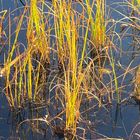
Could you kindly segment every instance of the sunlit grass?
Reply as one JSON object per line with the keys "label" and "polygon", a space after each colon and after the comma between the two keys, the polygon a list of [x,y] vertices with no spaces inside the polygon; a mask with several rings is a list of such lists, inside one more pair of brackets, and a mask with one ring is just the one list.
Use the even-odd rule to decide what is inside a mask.
{"label": "sunlit grass", "polygon": [[[70,131],[74,136],[76,135],[78,123],[82,120],[81,113],[82,107],[81,109],[82,102],[87,103],[92,100],[92,102],[97,101],[99,107],[102,107],[103,102],[101,98],[106,97],[107,102],[112,103],[112,97],[115,92],[117,96],[116,101],[119,105],[121,101],[120,86],[118,81],[119,77],[116,70],[117,64],[114,54],[117,44],[121,39],[120,34],[115,32],[115,27],[118,22],[120,25],[123,20],[110,22],[114,28],[110,27],[106,33],[107,24],[106,19],[106,0],[98,0],[94,1],[86,0],[82,2],[77,2],[61,0],[53,0],[51,6],[45,1],[29,0],[31,1],[26,1],[26,6],[22,9],[22,13],[19,18],[14,35],[14,41],[12,45],[11,40],[11,18],[9,14],[9,39],[8,37],[9,47],[8,54],[5,58],[4,67],[0,71],[2,76],[5,75],[6,79],[6,96],[11,107],[21,107],[26,101],[40,103],[46,102],[46,94],[49,94],[47,100],[51,101],[50,97],[56,100],[59,100],[62,106],[61,111],[64,116],[61,120],[65,121],[65,130]],[[26,24],[26,36],[27,42],[24,47],[19,45],[18,44],[18,39],[21,31],[24,24]],[[137,27],[134,29],[139,29],[138,18],[132,19],[128,16],[124,16],[124,19],[129,19],[128,25],[132,27]],[[58,68],[61,65],[58,73],[50,76],[50,83],[47,81],[48,69],[53,73],[58,71],[52,67]],[[130,9],[130,7],[139,14],[138,9],[134,3],[128,3]],[[46,91],[46,85],[51,83],[54,86],[53,88]],[[3,19],[6,15],[7,11],[1,11],[2,17]],[[81,11],[76,10],[77,3],[81,6]],[[104,76],[108,76],[109,81],[106,83]],[[51,58],[50,54],[56,55],[53,61]],[[51,92],[50,96],[50,91],[56,88],[55,92]],[[2,31],[1,24],[0,26],[0,36]],[[45,12],[45,8],[49,8],[47,12]],[[136,81],[139,85],[139,81],[136,77]],[[107,64],[109,68],[105,68]],[[137,0],[137,5],[140,2]],[[108,35],[110,29],[110,36]],[[119,11],[115,10],[122,15]],[[114,42],[118,40],[116,44]]]}
{"label": "sunlit grass", "polygon": [[65,42],[64,39],[65,34],[64,31],[65,28],[64,25],[66,21],[67,23],[66,18],[66,11],[65,11],[67,7],[66,6],[66,2],[61,0],[59,1],[61,2],[59,2],[55,0],[53,0],[54,10],[54,16],[55,14],[54,21],[55,31],[57,42],[56,41],[58,59],[59,63],[62,65],[64,61],[66,58],[66,48],[64,42]]}
{"label": "sunlit grass", "polygon": [[[39,11],[37,4],[37,0],[31,0],[30,7],[30,13],[28,25],[27,32],[28,47],[32,48],[32,50],[31,54],[28,55],[29,59],[28,64],[28,93],[29,99],[32,99],[33,95],[32,90],[32,74],[33,70],[32,59],[33,55],[39,56],[38,55],[40,54],[39,58],[40,60],[38,61],[43,61],[39,63],[42,63],[44,61],[48,61],[49,64],[49,46],[46,36],[45,30],[45,26],[44,19],[42,12]],[[37,89],[39,85],[38,81],[40,68],[40,64],[38,64],[38,69],[37,76],[38,78],[36,79],[35,86],[34,100],[35,100],[37,92]],[[43,0],[42,2],[42,9],[43,7]]]}
{"label": "sunlit grass", "polygon": [[132,4],[137,5],[137,7],[140,7],[140,0],[132,0]]}
{"label": "sunlit grass", "polygon": [[[94,80],[92,80],[85,84],[88,76],[92,76],[89,73],[91,66],[94,63],[92,59],[89,64],[85,67],[83,67],[85,62],[87,58],[86,54],[88,41],[89,40],[88,36],[90,31],[92,37],[91,39],[97,50],[104,45],[105,37],[104,16],[100,11],[104,10],[101,6],[101,2],[96,2],[97,11],[93,19],[93,9],[94,3],[91,7],[87,7],[87,11],[84,9],[84,5],[81,4],[83,8],[83,15],[75,11],[72,6],[72,2],[60,1],[53,1],[53,6],[54,10],[49,9],[55,13],[51,14],[54,16],[54,28],[55,32],[58,61],[62,66],[62,70],[64,74],[64,94],[65,100],[63,104],[65,104],[66,120],[66,130],[70,130],[74,135],[76,134],[77,124],[80,118],[80,108],[82,100],[84,93],[88,98],[88,93],[91,87],[90,82]],[[17,107],[16,106],[20,107],[24,101],[26,97],[30,101],[36,101],[39,95],[38,91],[40,87],[40,76],[42,73],[41,69],[43,68],[46,62],[50,63],[50,58],[49,56],[50,52],[49,39],[46,38],[51,36],[46,34],[45,30],[46,26],[44,19],[43,8],[46,4],[43,0],[41,4],[42,9],[39,9],[37,0],[30,0],[30,7],[25,9],[19,21],[16,31],[15,40],[11,50],[8,56],[5,67],[1,71],[2,75],[6,70],[7,86],[7,97],[11,107]],[[17,49],[16,44],[18,41],[19,32],[20,32],[23,20],[26,16],[27,22],[27,46],[23,53],[18,55],[13,61],[12,59],[14,54]],[[15,68],[14,76],[12,80],[10,80],[10,70],[13,65]],[[82,39],[83,43],[82,45],[78,45],[78,39]],[[81,34],[85,36],[79,35],[80,28],[81,29],[86,31]],[[92,96],[102,104],[101,103],[97,95]],[[83,17],[85,13],[88,12],[88,17],[84,18]],[[34,61],[37,62],[36,68],[34,68]],[[42,80],[41,84],[43,84],[47,81]],[[80,20],[85,24],[80,25]],[[14,80],[14,92],[12,89]],[[77,19],[80,14],[81,19]],[[98,24],[97,29],[95,24]],[[84,22],[81,20],[85,20]],[[86,24],[84,23],[86,20]],[[20,62],[23,61],[23,63]]]}
{"label": "sunlit grass", "polygon": [[21,29],[22,23],[24,18],[25,12],[26,14],[26,9],[24,9],[23,13],[20,18],[16,29],[15,37],[14,42],[12,46],[11,50],[9,50],[9,52],[6,62],[4,69],[1,70],[4,70],[0,72],[3,74],[4,72],[6,76],[6,96],[11,107],[14,107],[15,105],[14,98],[15,98],[13,93],[12,95],[12,88],[10,82],[10,72],[11,66],[15,63],[17,62],[20,57],[15,59],[13,62],[12,60],[14,53],[14,52],[16,48],[16,44],[18,40],[18,36]]}
{"label": "sunlit grass", "polygon": [[[21,29],[24,18],[25,19],[27,12],[28,8],[25,7],[23,13],[20,18],[16,29],[14,42],[11,48],[11,50],[9,50],[8,58],[6,60],[5,65],[3,69],[1,69],[1,75],[5,75],[6,77],[6,92],[7,92],[6,96],[8,99],[10,106],[14,107],[19,106],[20,108],[21,104],[21,98],[24,102],[25,97],[28,96],[27,97],[30,101],[35,100],[36,100],[36,95],[38,94],[38,90],[40,85],[39,80],[38,80],[41,73],[40,68],[40,63],[42,66],[45,61],[46,65],[48,62],[49,64],[49,49],[48,44],[49,46],[46,36],[44,19],[41,10],[40,12],[37,5],[37,1],[31,1],[31,5],[30,7],[28,20],[27,35],[27,42],[28,40],[27,46],[27,50],[18,56],[16,56],[14,60],[12,60],[14,55],[17,50],[17,45],[19,33]],[[11,73],[11,69],[15,64],[15,71],[14,75],[11,81]],[[33,60],[38,61],[37,68],[37,72],[35,72]],[[14,92],[13,90],[13,85],[12,81],[15,81],[14,87]],[[35,89],[33,94],[33,87],[35,83]],[[40,60],[36,60],[36,57],[40,58],[38,59]],[[33,80],[36,79],[36,81]],[[10,46],[10,41],[9,44]],[[22,63],[20,62],[23,61]]]}

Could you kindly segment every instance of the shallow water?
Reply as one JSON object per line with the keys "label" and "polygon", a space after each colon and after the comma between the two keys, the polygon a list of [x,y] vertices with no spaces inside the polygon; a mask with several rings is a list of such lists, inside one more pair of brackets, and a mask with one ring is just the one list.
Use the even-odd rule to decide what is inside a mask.
{"label": "shallow water", "polygon": [[[10,111],[7,101],[1,89],[0,100],[0,139],[15,139],[13,140],[24,139],[42,140],[49,139],[62,139],[53,133],[51,130],[45,123],[39,122],[40,129],[34,126],[38,125],[33,122],[33,125],[27,122],[20,125],[18,124],[27,119],[39,118],[43,118],[48,112],[54,116],[62,110],[53,105],[49,105],[49,110],[46,109],[47,105],[41,106],[40,109],[36,105],[32,108],[29,106],[23,110],[20,110],[20,113]],[[116,107],[116,102],[113,103],[113,106],[109,105],[109,107],[100,109],[96,107],[89,112],[82,115],[85,116],[90,120],[89,126],[91,130],[96,131],[96,134],[87,131],[86,139],[96,139],[103,136],[123,138],[125,139],[129,138],[133,140],[134,139],[139,139],[136,137],[130,137],[132,131],[134,127],[140,120],[140,107],[133,101],[129,104],[124,104],[120,107]],[[134,53],[132,53],[133,49],[130,44],[132,41],[132,37],[127,37],[123,39],[121,46],[124,52],[121,57],[119,52],[114,53],[115,60],[120,62],[122,66],[127,67],[133,59],[132,68],[140,64],[140,57],[133,57]],[[15,7],[15,3],[11,0],[6,0],[1,2],[4,5],[0,5],[0,10],[6,9],[12,11]],[[132,79],[134,72],[133,74],[129,74],[124,78],[124,82],[122,84],[121,82],[123,78],[122,76],[119,80],[121,85],[128,85]],[[130,86],[126,86],[122,94],[123,97],[126,97],[133,92],[133,87],[131,84]],[[19,38],[19,42],[26,44],[26,33],[24,30],[20,32]],[[114,18],[116,21],[123,17],[115,11],[113,11],[110,16]],[[125,73],[123,70],[116,67],[118,75]],[[120,25],[116,23],[115,31],[119,33],[120,31]],[[19,10],[10,16],[20,15],[20,10]],[[116,1],[107,0],[107,5],[109,5]],[[0,56],[1,63],[3,63],[3,55]],[[0,78],[0,83],[3,83],[4,78]],[[23,6],[18,2],[17,7]],[[117,5],[114,4],[110,6],[113,8]],[[57,122],[53,122],[52,125],[57,125]],[[94,105],[93,103],[89,104],[90,107]],[[7,20],[4,25],[6,29]],[[13,32],[15,29],[14,24],[13,26]],[[139,132],[139,127],[138,129],[134,130]],[[2,84],[0,87],[4,87]],[[12,39],[15,37],[13,35]],[[52,112],[55,110],[57,112]],[[18,128],[18,134],[17,131],[17,127]],[[130,32],[132,31],[127,31]],[[63,135],[62,138],[63,140]]]}

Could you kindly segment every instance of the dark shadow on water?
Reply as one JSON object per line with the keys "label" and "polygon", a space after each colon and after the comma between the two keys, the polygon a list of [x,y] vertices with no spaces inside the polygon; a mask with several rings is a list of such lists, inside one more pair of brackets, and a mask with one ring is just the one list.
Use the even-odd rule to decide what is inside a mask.
{"label": "dark shadow on water", "polygon": [[116,126],[119,118],[122,120],[121,106],[122,105],[118,104],[117,103],[116,107],[115,115],[114,124],[113,128],[114,126],[114,130]]}

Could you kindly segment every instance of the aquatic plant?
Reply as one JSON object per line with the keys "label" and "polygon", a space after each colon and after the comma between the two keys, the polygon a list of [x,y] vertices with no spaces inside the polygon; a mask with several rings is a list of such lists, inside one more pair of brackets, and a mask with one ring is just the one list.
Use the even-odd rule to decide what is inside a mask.
{"label": "aquatic plant", "polygon": [[[8,57],[7,57],[3,71],[1,71],[2,74],[5,73],[6,79],[6,93],[5,93],[10,106],[13,107],[15,107],[15,101],[13,100],[16,100],[16,103],[19,104],[20,104],[18,100],[17,102],[17,99],[15,99],[16,96],[19,100],[19,96],[18,98],[17,95],[13,94],[12,90],[11,77],[10,79],[11,72],[10,74],[11,70],[10,72],[11,68],[11,66],[15,64],[13,63],[16,63],[20,57],[17,57],[17,61],[15,58],[14,62],[12,59],[14,54],[14,50],[15,51],[17,47],[16,44],[18,40],[18,36],[21,29],[22,24],[24,17],[24,16],[26,12],[26,7],[23,12],[23,13],[20,18],[16,29],[14,42],[11,48],[11,50],[9,49]],[[9,41],[9,46],[11,45]],[[10,33],[10,28],[9,31]],[[20,94],[19,95],[20,97]]]}
{"label": "aquatic plant", "polygon": [[[31,0],[30,7],[30,14],[28,23],[27,32],[28,48],[31,48],[32,50],[30,55],[29,53],[28,70],[28,93],[29,99],[32,99],[32,96],[34,100],[35,100],[37,92],[38,84],[40,70],[40,63],[42,63],[42,66],[45,61],[47,61],[49,63],[50,60],[49,55],[49,44],[46,35],[45,30],[45,26],[43,14],[43,12],[44,11],[40,12],[37,5],[37,0]],[[33,95],[32,90],[32,85],[33,81],[32,76],[33,69],[32,68],[32,56],[35,55],[39,57],[39,63],[37,67],[37,71],[35,87],[35,92]],[[43,6],[44,2],[42,0],[42,10],[43,10]]]}
{"label": "aquatic plant", "polygon": [[[105,22],[105,1],[103,0],[92,1],[92,3],[88,0],[86,0],[86,2],[87,14],[90,21],[90,29],[91,37],[90,39],[92,43],[91,48],[91,56],[93,59],[96,55],[97,56],[97,60],[99,64],[100,68],[101,66],[101,52],[104,46],[105,42],[106,31]],[[95,9],[97,10],[94,10]]]}
{"label": "aquatic plant", "polygon": [[138,65],[138,69],[137,67],[135,76],[134,85],[134,98],[136,98],[136,100],[140,100],[140,67]]}
{"label": "aquatic plant", "polygon": [[75,15],[73,10],[72,9],[72,4],[71,2],[67,4],[65,1],[62,1],[58,2],[54,1],[54,7],[56,16],[55,21],[55,30],[58,43],[57,42],[58,59],[62,66],[64,73],[64,91],[65,103],[66,109],[65,107],[66,113],[66,130],[70,130],[75,136],[76,130],[77,124],[76,124],[80,116],[80,112],[79,111],[82,94],[80,94],[80,88],[83,77],[82,74],[79,73],[78,66],[77,38],[77,31],[75,19],[74,20]]}
{"label": "aquatic plant", "polygon": [[[2,76],[4,74],[6,78],[6,96],[9,102],[10,106],[14,107],[18,106],[20,107],[21,105],[21,101],[23,104],[26,96],[27,96],[29,101],[36,100],[36,96],[39,100],[39,95],[38,97],[40,88],[43,86],[46,81],[44,81],[48,71],[46,69],[49,65],[49,44],[46,36],[44,19],[43,16],[43,12],[38,9],[37,3],[38,2],[33,0],[30,7],[28,20],[26,17],[27,12],[28,8],[25,7],[23,13],[20,18],[16,30],[15,35],[15,39],[7,58],[6,59],[5,65],[1,72]],[[22,25],[22,23],[24,19],[28,21],[27,24],[28,24],[27,31],[27,46],[23,53],[20,52],[20,46],[17,46],[18,38]],[[15,74],[14,72],[11,80],[11,67],[12,69],[14,65],[15,69]],[[42,82],[40,84],[39,78],[42,78]],[[9,34],[11,34],[10,29],[9,30]],[[16,57],[13,59],[14,54]],[[11,45],[9,40],[9,46]],[[32,87],[34,87],[35,84],[35,89]],[[33,67],[37,67],[36,69]],[[20,62],[23,61],[23,63]],[[43,4],[42,7],[43,9]],[[44,69],[45,66],[45,71]],[[14,85],[13,83],[14,80]]]}
{"label": "aquatic plant", "polygon": [[3,31],[3,22],[5,18],[5,16],[7,12],[7,10],[2,10],[4,11],[0,11],[0,39],[2,37]]}
{"label": "aquatic plant", "polygon": [[[15,39],[11,48],[11,20],[9,14],[9,46],[8,55],[5,59],[5,66],[1,70],[1,75],[5,75],[6,79],[6,96],[11,107],[21,107],[25,105],[26,101],[37,104],[45,102],[48,105],[44,106],[47,108],[51,103],[58,102],[60,103],[60,110],[59,114],[53,116],[52,120],[55,121],[55,118],[59,118],[60,121],[65,121],[62,128],[59,127],[63,133],[70,132],[73,136],[73,140],[76,135],[78,124],[83,120],[81,113],[82,105],[91,102],[97,101],[100,108],[104,104],[111,103],[115,92],[117,96],[116,100],[119,105],[121,102],[121,97],[119,83],[118,79],[122,76],[117,76],[117,66],[114,54],[116,48],[116,44],[120,41],[121,43],[121,38],[118,33],[114,32],[116,31],[110,27],[111,31],[106,33],[106,28],[105,7],[106,3],[105,0],[100,0],[92,1],[88,0],[81,2],[74,3],[73,1],[59,0],[53,0],[52,5],[43,0],[39,1],[35,0],[30,0],[30,4],[28,7],[28,0],[18,21],[16,30],[14,34]],[[18,43],[19,34],[22,29],[24,19],[27,27],[26,32],[27,44],[22,48]],[[128,25],[139,29],[138,18],[136,18],[137,22],[128,17],[124,17],[129,20]],[[81,7],[81,11],[76,10],[75,5],[78,3]],[[121,20],[112,22],[113,26],[117,26],[115,25],[122,22]],[[49,73],[48,68],[51,72],[49,83],[47,79]],[[138,8],[134,9],[135,5],[130,4],[134,10],[138,11]],[[49,92],[45,91],[47,85],[49,85]],[[139,91],[138,86],[135,86],[135,91]],[[58,68],[60,64],[59,72],[53,67]],[[139,78],[136,78],[136,83],[139,83]],[[47,12],[45,12],[45,7],[49,8]],[[122,75],[125,77],[127,71]],[[50,53],[54,55],[54,60]],[[48,94],[47,102],[45,101]],[[131,20],[133,24],[129,24]],[[57,105],[56,110],[59,110]],[[63,114],[63,117],[58,115]],[[108,81],[106,83],[106,76]],[[136,77],[140,77],[137,74]],[[90,108],[86,109],[90,111]],[[45,123],[48,123],[47,119]],[[52,22],[50,26],[50,21]]]}
{"label": "aquatic plant", "polygon": [[132,4],[137,5],[138,8],[140,5],[140,0],[132,0]]}
{"label": "aquatic plant", "polygon": [[105,23],[105,0],[99,0],[99,1],[97,0],[96,3],[96,11],[95,15],[94,19],[95,17],[94,21],[91,21],[92,31],[91,30],[93,37],[93,42],[97,48],[99,47],[103,47],[105,42],[105,28],[106,30]]}
{"label": "aquatic plant", "polygon": [[56,38],[57,41],[56,42],[57,51],[58,61],[60,65],[63,65],[64,60],[68,58],[67,57],[66,53],[68,54],[66,50],[68,50],[64,40],[65,32],[64,34],[65,29],[65,25],[64,25],[67,21],[66,17],[67,15],[66,11],[68,7],[66,6],[66,2],[61,0],[59,1],[53,0],[54,12],[54,23]]}

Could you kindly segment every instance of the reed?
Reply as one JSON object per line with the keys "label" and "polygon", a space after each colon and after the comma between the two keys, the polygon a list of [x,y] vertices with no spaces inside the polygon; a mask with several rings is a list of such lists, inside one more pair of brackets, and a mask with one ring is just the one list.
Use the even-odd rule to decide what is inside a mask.
{"label": "reed", "polygon": [[[54,16],[54,24],[56,39],[56,46],[57,50],[58,62],[60,66],[61,70],[62,68],[62,66],[64,62],[67,58],[69,56],[67,56],[69,51],[67,45],[67,41],[65,39],[65,31],[67,27],[64,26],[66,25],[65,22],[69,23],[66,21],[70,19],[67,19],[67,14],[70,14],[68,13],[67,12],[68,9],[67,2],[62,0],[59,1],[53,0]],[[68,3],[69,6],[72,3]]]}
{"label": "reed", "polygon": [[96,47],[103,47],[105,42],[105,28],[106,30],[105,23],[105,0],[97,0],[96,3],[96,8],[95,19],[93,23],[91,23],[92,29],[93,41]]}
{"label": "reed", "polygon": [[[42,11],[39,10],[37,1],[31,0],[29,12],[29,16],[27,18],[27,12],[28,8],[26,6],[24,9],[23,13],[20,18],[16,29],[15,35],[15,39],[13,44],[6,60],[4,68],[1,69],[1,75],[5,75],[6,77],[6,96],[11,107],[21,107],[21,103],[24,103],[24,99],[25,101],[27,96],[29,101],[36,100],[37,96],[39,93],[40,85],[39,81],[40,75],[46,75],[46,71],[45,73],[40,70],[45,65],[49,66],[49,50],[50,52],[49,43],[46,35],[44,17],[43,13],[44,1],[42,1]],[[22,25],[23,20],[26,20],[26,18],[28,22],[27,33],[27,46],[23,53],[20,53],[20,50],[16,55],[16,52],[20,47],[16,45],[18,41],[19,32],[20,32]],[[15,68],[15,73],[14,71],[13,75],[11,80],[11,68]],[[35,61],[37,66],[36,70],[35,67]],[[9,29],[9,35],[11,30],[12,29]],[[16,57],[13,59],[14,54]],[[9,47],[10,45],[10,40],[9,42]],[[35,88],[34,90],[34,86],[35,84]],[[20,62],[23,61],[23,63]]]}
{"label": "reed", "polygon": [[[92,3],[88,0],[86,0],[86,4],[87,14],[90,21],[90,27],[91,37],[90,39],[92,43],[91,48],[91,56],[93,59],[96,55],[97,56],[97,60],[100,67],[101,67],[101,52],[105,44],[106,29],[105,24],[105,0],[102,0],[92,1]],[[93,9],[96,9],[94,12]]]}
{"label": "reed", "polygon": [[[91,50],[90,51],[90,60],[94,61],[93,62],[93,66],[94,72],[96,68],[96,74],[90,76],[94,77],[94,81],[96,84],[95,86],[98,93],[99,89],[103,88],[102,79],[103,81],[103,75],[100,70],[103,69],[105,70],[104,66],[106,61],[107,56],[107,52],[105,48],[106,48],[106,33],[105,16],[105,6],[106,1],[104,0],[100,0],[94,1],[86,0],[85,2],[86,12],[88,20],[87,25],[89,26],[87,30],[89,32],[90,36],[90,44],[89,46]],[[99,102],[99,106],[101,106],[102,98],[103,95],[102,92],[99,92],[98,98],[100,98]],[[92,78],[91,81],[93,82]],[[91,73],[92,75],[92,72]]]}
{"label": "reed", "polygon": [[[66,35],[70,51],[70,55],[69,60],[68,67],[66,71],[64,71],[65,79],[65,91],[66,109],[66,129],[72,129],[74,135],[75,133],[76,127],[76,123],[78,118],[77,114],[79,113],[79,109],[77,108],[76,103],[78,99],[77,98],[79,90],[80,89],[77,89],[77,57],[77,51],[75,39],[76,35],[76,29],[74,23],[74,17],[72,17],[72,23],[69,23],[68,22],[70,22],[70,20],[69,18],[67,23],[67,24],[66,28],[70,30],[65,30],[67,31]],[[70,27],[69,25],[71,25],[71,29]]]}
{"label": "reed", "polygon": [[[66,1],[61,1],[63,0],[59,1],[53,1],[54,5],[55,17],[54,27],[55,25],[55,31],[57,39],[57,48],[58,62],[64,67],[62,67],[64,71],[64,87],[66,112],[66,128],[67,130],[71,130],[74,135],[76,131],[76,123],[78,118],[77,113],[79,110],[76,105],[79,89],[77,89],[77,70],[78,58],[76,42],[76,35],[77,33],[74,18],[74,13],[71,9],[71,3],[68,3],[67,5]],[[67,61],[67,67],[66,65],[65,61],[66,63]]]}
{"label": "reed", "polygon": [[[116,66],[112,48],[108,49],[113,43],[108,47],[105,22],[105,0],[97,0],[95,1],[85,0],[85,3],[80,3],[82,9],[81,13],[75,10],[72,1],[60,0],[59,1],[55,0],[52,1],[53,6],[51,7],[43,0],[38,1],[36,0],[30,0],[30,7],[26,5],[20,18],[16,29],[14,42],[9,51],[8,57],[6,58],[5,65],[0,71],[2,75],[6,75],[6,96],[11,107],[20,107],[24,104],[26,99],[30,102],[35,101],[35,103],[44,101],[43,91],[42,90],[47,81],[47,70],[52,63],[50,61],[50,50],[57,54],[56,65],[61,65],[62,75],[61,79],[63,83],[58,83],[55,87],[57,86],[61,88],[62,96],[55,98],[60,100],[65,118],[65,129],[73,134],[73,140],[76,134],[78,122],[81,120],[81,113],[80,111],[82,102],[84,97],[87,97],[88,101],[95,98],[98,102],[100,108],[102,104],[101,96],[106,96],[106,91],[109,93],[108,87],[104,83],[103,75],[106,74],[110,76],[110,85],[114,84],[115,90],[114,90],[117,94],[117,103],[120,103],[120,97],[118,79],[116,72]],[[27,30],[26,34],[27,40],[27,45],[24,49],[22,54],[20,51],[20,46],[17,46],[18,38],[24,19],[27,21]],[[108,58],[111,70],[105,69],[105,59],[101,55]],[[51,40],[51,36],[55,37],[54,43],[56,47],[56,51],[52,46],[49,40]],[[46,21],[53,17],[53,26],[49,27]],[[48,18],[45,17],[44,9],[45,5],[50,11],[46,13],[51,15],[47,15]],[[61,94],[55,93],[51,96],[58,96]],[[13,75],[11,77],[11,69],[14,69]],[[53,35],[51,35],[51,31],[55,31]],[[109,102],[111,102],[111,98],[108,96]],[[52,74],[53,79],[56,77]],[[10,34],[11,29],[9,29]],[[9,45],[10,47],[10,40]]]}
{"label": "reed", "polygon": [[140,5],[140,0],[132,0],[132,3],[133,5],[137,5],[138,8]]}
{"label": "reed", "polygon": [[0,11],[0,39],[2,37],[3,33],[3,22],[5,18],[7,11],[8,10],[2,10],[4,11]]}
{"label": "reed", "polygon": [[[11,67],[17,62],[20,57],[16,57],[18,58],[13,61],[12,59],[17,46],[16,45],[17,41],[18,43],[18,36],[21,28],[25,13],[26,13],[26,7],[23,12],[23,13],[20,18],[16,29],[14,42],[12,46],[11,51],[9,48],[9,53],[7,58],[5,64],[4,68],[1,70],[1,73],[2,75],[5,71],[6,79],[6,96],[10,106],[13,107],[15,107],[15,97],[17,97],[14,93],[13,95],[11,81],[10,74],[11,76],[10,71]],[[10,25],[9,26],[10,28]]]}
{"label": "reed", "polygon": [[[63,41],[64,47],[66,43],[67,44],[66,48],[67,52],[67,55],[64,54],[62,55],[66,57],[60,60],[62,60],[61,62],[63,66],[64,74],[64,86],[66,113],[66,130],[70,130],[74,136],[75,136],[77,128],[77,124],[80,118],[80,109],[83,96],[86,92],[86,97],[88,94],[89,88],[91,83],[85,84],[87,79],[90,78],[88,73],[89,73],[92,63],[93,65],[93,60],[84,68],[83,66],[85,61],[87,58],[86,54],[87,48],[88,37],[89,33],[92,15],[92,10],[90,9],[89,15],[86,21],[86,26],[82,26],[85,30],[83,37],[80,37],[83,39],[83,43],[80,47],[81,52],[78,52],[78,45],[79,45],[77,41],[79,39],[77,34],[80,29],[79,29],[81,26],[75,24],[80,22],[76,21],[80,19],[77,18],[76,12],[72,10],[71,3],[68,3],[65,7],[65,13],[61,19],[63,19],[61,24],[63,29],[60,36],[59,35],[59,39],[63,38],[64,39],[59,41],[62,43]],[[56,30],[60,30],[61,27],[55,26]],[[99,98],[95,95],[93,97],[97,99],[100,102]],[[65,50],[61,52],[65,53]],[[65,22],[63,21],[65,18]],[[62,4],[61,1],[60,4]],[[62,9],[61,5],[59,8],[61,7]]]}
{"label": "reed", "polygon": [[[27,55],[29,56],[28,66],[28,96],[31,101],[32,97],[33,97],[34,101],[35,99],[37,94],[37,90],[39,85],[38,81],[40,68],[40,63],[42,63],[42,66],[45,61],[47,61],[49,63],[50,60],[49,55],[49,44],[46,36],[45,27],[43,12],[42,12],[39,11],[37,4],[37,0],[31,0],[30,7],[30,13],[28,25],[27,32],[28,47],[31,48],[32,48],[31,54]],[[35,92],[33,95],[32,90],[32,73],[33,71],[32,66],[33,68],[32,59],[33,55],[40,57],[38,58],[40,59],[36,61],[40,61],[37,67],[38,67],[37,70],[38,71],[36,77],[37,75],[35,86]],[[43,11],[44,3],[44,1],[42,1],[42,11]]]}
{"label": "reed", "polygon": [[[84,46],[82,50],[82,56],[79,64],[79,58],[78,60],[79,55],[78,50],[78,41],[77,43],[78,37],[78,31],[80,26],[75,23],[78,23],[79,18],[78,20],[76,13],[72,8],[72,2],[60,1],[59,2],[53,1],[54,2],[55,20],[54,24],[57,42],[57,46],[58,62],[61,63],[64,73],[64,89],[66,117],[66,130],[70,130],[73,135],[75,136],[77,127],[77,123],[80,117],[80,107],[82,99],[82,95],[81,88],[82,84],[85,74],[83,69],[83,65],[86,48],[87,33],[84,39]],[[88,30],[87,28],[87,32],[88,34]]]}
{"label": "reed", "polygon": [[111,64],[113,76],[115,85],[115,89],[117,96],[117,102],[119,105],[121,100],[120,96],[121,98],[119,90],[118,80],[115,67],[115,60],[113,56],[113,52],[111,48],[110,52],[111,50],[110,66]]}

